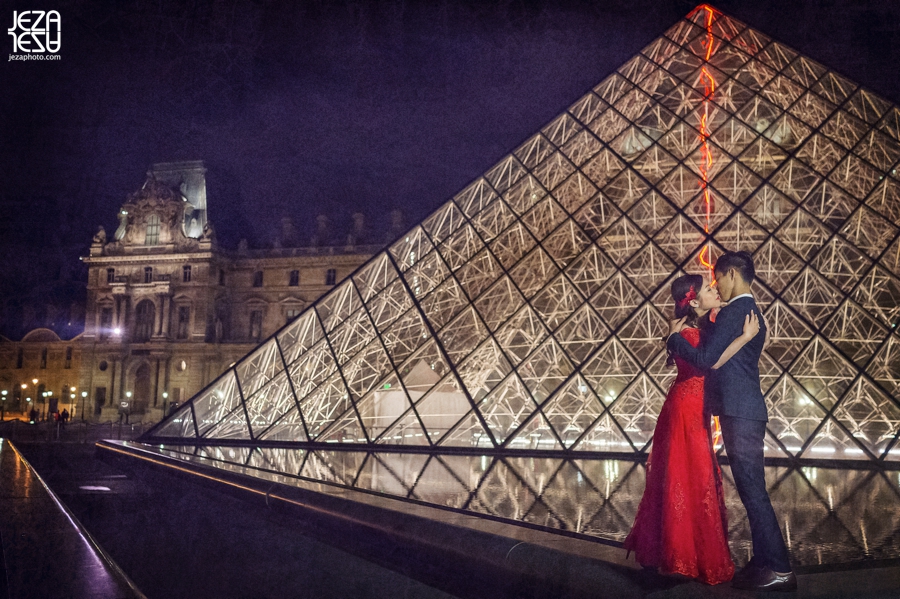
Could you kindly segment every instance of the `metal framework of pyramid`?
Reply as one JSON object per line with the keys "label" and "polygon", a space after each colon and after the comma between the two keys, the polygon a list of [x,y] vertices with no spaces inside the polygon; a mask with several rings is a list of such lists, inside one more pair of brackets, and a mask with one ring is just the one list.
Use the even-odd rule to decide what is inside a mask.
{"label": "metal framework of pyramid", "polygon": [[509,155],[244,358],[145,436],[144,440],[186,443],[328,443],[486,449],[645,453],[674,370],[666,367],[662,338],[671,309],[670,281],[684,272],[704,272],[724,249],[753,252],[758,271],[755,293],[773,335],[760,363],[769,414],[766,456],[897,461],[900,449],[895,447],[900,419],[900,336],[893,330],[900,319],[900,110],[842,76],[708,6],[701,5]]}

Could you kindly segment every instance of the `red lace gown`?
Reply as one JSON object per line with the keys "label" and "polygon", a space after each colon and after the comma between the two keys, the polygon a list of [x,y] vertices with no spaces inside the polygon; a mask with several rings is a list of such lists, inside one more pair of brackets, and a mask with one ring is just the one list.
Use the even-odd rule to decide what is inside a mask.
{"label": "red lace gown", "polygon": [[[651,454],[647,462],[646,487],[631,531],[624,543],[625,549],[635,552],[638,562],[646,567],[657,567],[660,573],[684,575],[708,584],[718,584],[732,579],[734,567],[727,542],[727,522],[720,470],[713,452],[709,418],[703,412],[703,374],[676,356],[678,374],[669,391],[657,421]],[[687,328],[682,331],[681,335],[696,347],[699,342],[699,329]]]}

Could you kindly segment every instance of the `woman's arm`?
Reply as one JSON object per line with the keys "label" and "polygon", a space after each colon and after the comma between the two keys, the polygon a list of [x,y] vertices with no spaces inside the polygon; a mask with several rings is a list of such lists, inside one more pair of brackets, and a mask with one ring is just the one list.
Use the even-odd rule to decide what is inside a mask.
{"label": "woman's arm", "polygon": [[759,319],[752,310],[745,318],[742,334],[733,340],[730,345],[726,348],[717,361],[711,368],[715,370],[721,367],[758,333],[760,329]]}

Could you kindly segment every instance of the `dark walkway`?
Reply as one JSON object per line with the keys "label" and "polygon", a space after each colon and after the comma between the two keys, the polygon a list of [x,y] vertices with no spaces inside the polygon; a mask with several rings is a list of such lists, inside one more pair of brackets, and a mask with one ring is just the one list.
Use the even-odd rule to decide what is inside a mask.
{"label": "dark walkway", "polygon": [[8,440],[0,440],[0,538],[2,542],[2,561],[3,575],[0,584],[0,597],[14,599],[38,598],[43,599],[140,599],[144,596],[83,528]]}
{"label": "dark walkway", "polygon": [[252,506],[230,496],[174,479],[146,473],[140,476],[95,459],[93,444],[43,444],[23,445],[22,450],[54,490],[150,599],[271,599],[321,598],[454,599],[451,595],[302,534],[298,526],[259,506]]}

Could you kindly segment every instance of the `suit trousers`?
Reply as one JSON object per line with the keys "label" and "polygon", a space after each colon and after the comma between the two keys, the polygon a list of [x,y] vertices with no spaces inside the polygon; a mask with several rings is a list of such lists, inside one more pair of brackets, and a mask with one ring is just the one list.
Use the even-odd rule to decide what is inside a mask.
{"label": "suit trousers", "polygon": [[777,519],[766,488],[764,465],[764,439],[766,428],[766,422],[730,416],[719,417],[725,447],[736,488],[747,513],[751,531],[753,551],[753,563],[760,566],[767,566],[773,571],[782,573],[791,571],[789,557]]}

